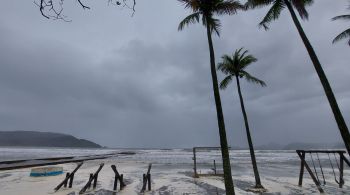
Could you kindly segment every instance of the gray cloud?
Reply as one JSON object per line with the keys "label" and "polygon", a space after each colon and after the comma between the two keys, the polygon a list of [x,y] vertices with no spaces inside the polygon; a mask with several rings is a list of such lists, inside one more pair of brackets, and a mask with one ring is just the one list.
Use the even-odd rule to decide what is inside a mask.
{"label": "gray cloud", "polygon": [[[88,2],[93,9],[89,11],[81,10],[73,1],[66,4],[66,14],[74,21],[69,23],[47,20],[40,16],[39,12],[32,2],[22,2],[4,1],[0,9],[0,111],[0,130],[34,130],[62,132],[89,139],[106,146],[119,147],[190,147],[198,145],[217,145],[218,141],[216,117],[210,77],[208,48],[204,28],[200,25],[195,25],[180,32],[177,31],[178,22],[189,13],[176,1],[139,1],[135,17],[130,17],[130,11],[98,2]],[[267,9],[263,9],[222,17],[222,36],[214,38],[217,62],[222,54],[230,53],[243,46],[260,60],[248,69],[253,74],[267,82],[268,86],[263,88],[244,82],[242,87],[254,139],[257,144],[265,144],[270,142],[285,143],[300,141],[319,142],[332,142],[340,140],[337,127],[317,76],[288,13],[284,12],[279,20],[271,24],[271,29],[267,32],[257,26]],[[322,63],[335,92],[346,121],[350,120],[350,97],[348,61],[347,56],[349,49],[345,43],[331,44],[332,38],[349,24],[330,21],[331,17],[346,12],[346,2],[335,2],[319,1],[310,8],[310,21],[302,23]],[[246,145],[245,133],[236,90],[234,83],[227,90],[221,92],[230,145]]]}

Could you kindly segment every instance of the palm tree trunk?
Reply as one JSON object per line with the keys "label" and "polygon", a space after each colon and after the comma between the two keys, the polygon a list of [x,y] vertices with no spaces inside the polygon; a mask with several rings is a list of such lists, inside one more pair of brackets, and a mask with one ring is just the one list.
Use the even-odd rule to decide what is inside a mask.
{"label": "palm tree trunk", "polygon": [[315,69],[318,75],[323,87],[330,105],[336,121],[343,140],[349,155],[350,155],[350,134],[347,126],[345,121],[339,108],[335,97],[333,93],[330,85],[325,74],[316,54],[303,29],[289,1],[290,0],[284,0],[287,6],[296,27],[301,37],[306,48],[313,63]]}
{"label": "palm tree trunk", "polygon": [[241,91],[240,84],[238,76],[236,76],[236,78],[237,88],[240,100],[241,107],[244,119],[246,130],[246,131],[248,142],[251,158],[253,168],[256,184],[255,188],[265,188],[261,185],[261,181],[260,178],[256,161],[254,149],[252,140],[249,128],[248,120],[247,115],[245,109],[244,103]]}
{"label": "palm tree trunk", "polygon": [[217,118],[219,130],[221,149],[223,163],[224,179],[225,186],[226,192],[227,195],[233,195],[235,194],[233,182],[232,177],[230,160],[228,146],[226,133],[224,119],[221,102],[216,71],[215,61],[215,57],[211,34],[210,26],[208,24],[207,27],[207,33],[210,55],[210,61],[212,80],[214,95],[216,107],[217,114]]}

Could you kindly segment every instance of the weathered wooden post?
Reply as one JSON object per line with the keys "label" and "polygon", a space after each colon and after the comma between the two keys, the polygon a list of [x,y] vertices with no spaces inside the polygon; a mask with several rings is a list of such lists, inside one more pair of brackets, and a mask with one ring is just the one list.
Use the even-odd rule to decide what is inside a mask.
{"label": "weathered wooden post", "polygon": [[344,166],[344,159],[342,154],[340,153],[339,152],[340,160],[339,175],[339,187],[342,188],[344,184],[343,176]]}
{"label": "weathered wooden post", "polygon": [[308,165],[305,161],[305,158],[303,158],[301,153],[306,151],[296,150],[298,151],[296,151],[298,155],[303,163],[305,167],[309,173],[312,179],[316,185],[320,193],[324,193],[324,192],[320,185],[320,182],[317,180],[312,171]]}
{"label": "weathered wooden post", "polygon": [[[67,185],[68,180],[66,180],[63,186],[64,186],[66,189]],[[70,173],[68,172],[67,171],[66,176],[65,178],[69,178]]]}
{"label": "weathered wooden post", "polygon": [[[303,177],[304,171],[304,166],[305,156],[305,152],[303,152],[305,151],[301,152],[301,159],[302,157],[300,168],[299,182],[298,185],[301,186],[302,186]],[[297,151],[298,153],[299,155],[299,151]]]}
{"label": "weathered wooden post", "polygon": [[93,188],[95,189],[97,185],[98,175],[99,174],[97,174],[94,179]]}
{"label": "weathered wooden post", "polygon": [[[91,187],[91,183],[93,179],[93,175],[91,172],[89,176],[88,189],[92,188]],[[91,182],[90,183],[90,181],[91,181]]]}
{"label": "weathered wooden post", "polygon": [[83,162],[80,162],[80,164],[79,162],[77,166],[71,173],[67,173],[65,178],[60,184],[56,186],[54,190],[57,191],[63,186],[66,187],[69,179],[69,188],[73,187],[72,186],[75,172],[83,165]]}
{"label": "weathered wooden post", "polygon": [[101,163],[97,171],[93,174],[91,173],[88,181],[86,185],[80,190],[79,194],[83,194],[87,189],[91,188],[92,181],[93,183],[94,181],[93,185],[93,188],[96,188],[97,184],[98,175],[102,168],[103,168],[104,164],[105,163]]}
{"label": "weathered wooden post", "polygon": [[194,177],[197,178],[198,178],[197,170],[196,159],[196,149],[194,146],[193,150],[193,154],[194,168]]}
{"label": "weathered wooden post", "polygon": [[74,173],[72,173],[71,175],[70,173],[69,187],[70,188],[72,188],[74,177]]}
{"label": "weathered wooden post", "polygon": [[117,190],[118,180],[117,176],[115,176],[113,188],[113,191],[116,191]]}
{"label": "weathered wooden post", "polygon": [[215,176],[217,174],[216,167],[216,163],[214,159],[214,172]]}
{"label": "weathered wooden post", "polygon": [[143,186],[141,190],[141,193],[144,193],[146,189],[147,183],[148,185],[148,189],[150,192],[151,188],[151,176],[150,172],[152,165],[153,164],[149,164],[147,173],[145,174],[143,174]]}
{"label": "weathered wooden post", "polygon": [[118,180],[120,181],[120,190],[121,190],[126,186],[123,180],[123,174],[119,174],[115,165],[111,165],[111,167],[115,174],[115,177],[113,189],[115,191],[117,190]]}
{"label": "weathered wooden post", "polygon": [[148,186],[148,190],[151,191],[151,174],[147,174]]}
{"label": "weathered wooden post", "polygon": [[123,178],[123,174],[121,174],[120,177],[120,190],[122,190],[126,185],[124,183]]}

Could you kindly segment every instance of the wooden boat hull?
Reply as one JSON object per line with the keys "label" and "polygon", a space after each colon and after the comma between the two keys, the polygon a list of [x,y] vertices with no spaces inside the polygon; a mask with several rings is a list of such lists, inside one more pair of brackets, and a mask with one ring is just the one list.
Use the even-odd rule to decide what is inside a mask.
{"label": "wooden boat hull", "polygon": [[54,166],[52,167],[43,167],[35,168],[31,169],[31,171],[30,176],[33,177],[37,177],[50,176],[54,176],[58,175],[63,174],[63,169],[62,167]]}

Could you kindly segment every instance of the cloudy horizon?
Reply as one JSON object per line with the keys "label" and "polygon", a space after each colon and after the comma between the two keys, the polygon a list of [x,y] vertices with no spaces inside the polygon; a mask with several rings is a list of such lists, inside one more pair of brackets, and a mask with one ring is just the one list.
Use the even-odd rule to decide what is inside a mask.
{"label": "cloudy horizon", "polygon": [[[199,24],[193,25],[180,32],[177,29],[179,22],[190,13],[177,1],[163,1],[159,0],[137,1],[136,13],[132,18],[130,10],[107,5],[107,2],[86,1],[92,10],[84,10],[74,1],[65,1],[65,13],[73,22],[49,20],[41,16],[37,6],[30,1],[26,2],[5,0],[0,8],[0,108],[0,131],[17,130],[34,130],[64,133],[87,139],[108,147],[159,147],[163,148],[176,147],[212,146],[219,144],[218,129],[210,74],[208,46],[204,27]],[[223,54],[229,54],[242,47],[258,58],[258,62],[249,67],[249,72],[267,83],[267,87],[262,88],[246,82],[242,82],[242,90],[255,145],[262,145],[270,143],[282,144],[296,142],[329,143],[341,141],[339,132],[321,84],[288,12],[284,10],[279,20],[271,23],[269,32],[257,26],[268,9],[260,9],[222,17],[221,37],[213,37],[217,63]],[[344,118],[348,125],[350,120],[350,84],[348,54],[350,50],[346,40],[333,45],[332,39],[349,26],[349,22],[331,21],[332,17],[347,13],[348,1],[318,1],[308,8],[310,19],[302,22],[305,31],[314,47],[333,89]],[[236,87],[233,82],[221,95],[229,144],[233,146],[247,146],[246,136]],[[220,81],[223,75],[218,72]]]}

